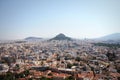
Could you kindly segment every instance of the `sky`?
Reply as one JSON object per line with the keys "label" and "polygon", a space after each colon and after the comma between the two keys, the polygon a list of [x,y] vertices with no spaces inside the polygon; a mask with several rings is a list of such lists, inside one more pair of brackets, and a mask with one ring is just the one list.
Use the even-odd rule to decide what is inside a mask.
{"label": "sky", "polygon": [[114,33],[120,33],[120,4],[119,6],[120,0],[0,0],[0,40],[6,40],[23,39],[23,38],[32,36],[46,38],[51,38],[55,36],[60,33],[64,33],[66,35],[70,37],[77,38],[95,38]]}

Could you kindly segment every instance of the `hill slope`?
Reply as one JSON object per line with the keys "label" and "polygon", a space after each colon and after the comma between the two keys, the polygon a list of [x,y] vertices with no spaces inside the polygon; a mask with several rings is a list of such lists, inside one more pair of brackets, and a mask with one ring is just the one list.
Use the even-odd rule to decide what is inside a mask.
{"label": "hill slope", "polygon": [[35,37],[28,37],[23,40],[41,40],[43,38]]}
{"label": "hill slope", "polygon": [[64,34],[61,33],[59,34],[53,38],[49,40],[73,40],[71,38],[64,35]]}
{"label": "hill slope", "polygon": [[107,35],[97,39],[101,40],[120,40],[120,33],[115,33],[113,34]]}

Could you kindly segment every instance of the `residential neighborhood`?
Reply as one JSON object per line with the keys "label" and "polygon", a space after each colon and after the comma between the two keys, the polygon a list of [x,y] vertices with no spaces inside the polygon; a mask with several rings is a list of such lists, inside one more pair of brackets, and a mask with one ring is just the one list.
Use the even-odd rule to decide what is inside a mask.
{"label": "residential neighborhood", "polygon": [[[45,80],[41,78],[45,78],[51,80],[98,80],[119,80],[120,78],[120,52],[120,48],[113,49],[110,47],[102,46],[98,46],[93,44],[94,41],[84,40],[75,40],[71,41],[67,40],[54,40],[50,41],[46,40],[47,41],[31,42],[24,42],[18,43],[14,42],[10,43],[0,43],[0,78],[6,78],[3,76],[7,76],[8,75],[6,74],[11,74],[13,76],[8,76],[9,77],[7,78],[12,77],[12,80]],[[2,79],[5,80],[7,79]]]}

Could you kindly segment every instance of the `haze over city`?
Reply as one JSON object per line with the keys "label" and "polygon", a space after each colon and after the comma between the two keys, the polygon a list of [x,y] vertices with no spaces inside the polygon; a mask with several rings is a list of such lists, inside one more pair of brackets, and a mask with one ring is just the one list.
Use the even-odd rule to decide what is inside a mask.
{"label": "haze over city", "polygon": [[50,38],[54,36],[59,33],[63,33],[67,35],[68,36],[75,38],[95,38],[114,33],[120,33],[120,4],[119,6],[120,0],[58,0],[33,0],[0,0],[0,40],[17,39],[22,39],[29,36],[34,36],[46,38]]}

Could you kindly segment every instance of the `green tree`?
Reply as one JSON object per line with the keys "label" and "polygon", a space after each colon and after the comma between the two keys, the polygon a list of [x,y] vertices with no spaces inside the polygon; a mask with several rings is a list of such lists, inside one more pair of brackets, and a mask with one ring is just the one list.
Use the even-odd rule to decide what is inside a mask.
{"label": "green tree", "polygon": [[26,76],[29,75],[29,70],[25,70],[24,73]]}
{"label": "green tree", "polygon": [[65,78],[65,80],[74,80],[74,77],[72,76],[68,76],[70,77]]}
{"label": "green tree", "polygon": [[20,68],[19,64],[16,64],[15,68],[18,70]]}
{"label": "green tree", "polygon": [[74,60],[79,61],[81,60],[80,57],[75,57],[77,58]]}
{"label": "green tree", "polygon": [[73,65],[69,63],[67,64],[67,68],[71,68]]}
{"label": "green tree", "polygon": [[50,79],[51,78],[41,77],[40,80],[54,80],[52,78]]}
{"label": "green tree", "polygon": [[14,76],[12,75],[14,74],[8,71],[5,76],[3,80],[16,80]]}

